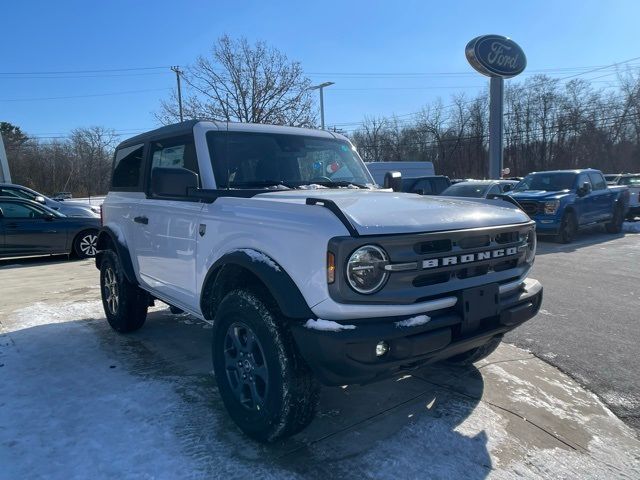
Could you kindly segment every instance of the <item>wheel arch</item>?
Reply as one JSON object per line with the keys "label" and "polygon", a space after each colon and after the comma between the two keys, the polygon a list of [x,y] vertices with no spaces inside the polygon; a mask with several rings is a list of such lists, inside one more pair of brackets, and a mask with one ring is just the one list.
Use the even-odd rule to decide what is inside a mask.
{"label": "wheel arch", "polygon": [[304,319],[312,318],[313,314],[295,283],[282,267],[264,253],[251,249],[244,249],[230,252],[224,255],[213,264],[209,270],[202,285],[200,300],[200,308],[205,318],[210,320],[214,318],[217,306],[228,292],[240,287],[248,285],[258,286],[266,290],[273,299],[282,313],[289,318]]}
{"label": "wheel arch", "polygon": [[111,228],[106,226],[99,229],[99,232],[97,242],[97,252],[95,258],[97,268],[100,269],[102,260],[102,252],[106,250],[111,250],[115,251],[119,258],[126,278],[129,282],[135,285],[138,285],[129,250],[119,239],[121,237]]}

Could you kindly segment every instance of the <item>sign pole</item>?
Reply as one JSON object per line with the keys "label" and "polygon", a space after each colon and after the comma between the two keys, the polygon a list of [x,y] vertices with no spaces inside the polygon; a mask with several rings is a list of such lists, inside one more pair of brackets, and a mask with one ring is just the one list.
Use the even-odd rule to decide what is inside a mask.
{"label": "sign pole", "polygon": [[503,124],[504,118],[503,114],[504,92],[504,77],[490,77],[490,107],[489,130],[489,167],[488,178],[493,179],[500,179],[503,167]]}
{"label": "sign pole", "polygon": [[0,182],[11,183],[11,179],[8,162],[1,134],[0,135]]}
{"label": "sign pole", "polygon": [[516,76],[523,72],[527,63],[525,54],[519,45],[509,38],[504,36],[491,34],[477,37],[471,40],[465,47],[465,55],[470,64],[475,70],[484,75],[490,77],[489,134],[489,160],[488,179],[499,179],[502,175],[503,171],[503,131],[504,117],[503,113],[504,97],[504,79]]}

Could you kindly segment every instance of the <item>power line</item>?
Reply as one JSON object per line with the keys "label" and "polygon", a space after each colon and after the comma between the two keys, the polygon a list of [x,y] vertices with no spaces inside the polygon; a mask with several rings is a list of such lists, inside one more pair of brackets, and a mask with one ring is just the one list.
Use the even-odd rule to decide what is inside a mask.
{"label": "power line", "polygon": [[7,99],[0,99],[0,102],[24,102],[37,101],[58,100],[82,98],[113,96],[123,95],[161,91],[171,90],[171,88],[159,88],[157,89],[152,89],[136,90],[117,92],[105,93],[101,93],[81,95],[50,97],[29,98]]}
{"label": "power line", "polygon": [[60,75],[53,76],[33,75],[34,76],[26,75],[0,76],[0,80],[13,80],[17,79],[22,80],[47,80],[70,79],[99,78],[112,78],[123,77],[128,78],[135,77],[158,76],[168,74],[165,72],[142,72],[138,73],[134,72],[117,74],[119,73],[109,74],[111,73],[97,74]]}
{"label": "power line", "polygon": [[124,68],[106,69],[84,70],[49,71],[38,71],[16,72],[0,72],[0,75],[46,75],[69,74],[101,73],[110,72],[125,72],[145,70],[157,70],[171,68],[168,66],[157,66],[155,67],[138,67]]}

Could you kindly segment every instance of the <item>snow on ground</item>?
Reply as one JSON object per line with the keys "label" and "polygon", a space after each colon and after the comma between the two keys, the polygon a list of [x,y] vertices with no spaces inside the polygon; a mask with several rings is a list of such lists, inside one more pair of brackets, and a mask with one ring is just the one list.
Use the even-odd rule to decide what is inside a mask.
{"label": "snow on ground", "polygon": [[[439,478],[443,479],[520,478],[640,478],[639,449],[628,452],[595,426],[584,440],[591,454],[574,451],[518,418],[486,402],[407,376],[371,386],[324,390],[319,415],[308,430],[290,440],[271,446],[257,445],[239,433],[226,414],[210,374],[188,369],[182,360],[198,354],[197,345],[212,331],[200,322],[177,316],[179,324],[163,331],[163,321],[173,320],[161,306],[154,309],[147,334],[117,335],[107,327],[99,301],[53,303],[41,302],[0,317],[0,462],[0,479],[45,478],[63,479],[110,478],[356,478]],[[458,388],[477,385],[492,392],[507,392],[516,404],[542,410],[564,422],[587,422],[596,426],[602,421],[596,414],[581,420],[576,413],[563,418],[564,411],[583,407],[585,397],[574,383],[556,385],[565,398],[561,401],[545,391],[532,398],[532,380],[518,377],[506,362],[463,373]],[[162,345],[181,341],[188,347],[176,347],[165,357],[158,353]],[[462,374],[457,370],[445,372],[440,368],[431,371],[450,379]],[[542,378],[551,386],[557,378]],[[540,445],[537,435],[546,440]],[[580,397],[570,404],[571,396]]]}

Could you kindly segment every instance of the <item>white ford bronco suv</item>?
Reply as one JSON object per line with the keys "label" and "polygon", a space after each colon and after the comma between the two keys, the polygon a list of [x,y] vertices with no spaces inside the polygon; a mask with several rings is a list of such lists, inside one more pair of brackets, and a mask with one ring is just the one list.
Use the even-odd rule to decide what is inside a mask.
{"label": "white ford bronco suv", "polygon": [[111,189],[104,202],[96,263],[100,271],[102,301],[109,324],[118,332],[133,332],[144,324],[148,307],[155,299],[213,324],[212,346],[213,366],[219,392],[230,415],[243,432],[260,441],[271,441],[298,432],[312,421],[318,401],[319,385],[365,384],[443,360],[467,364],[488,356],[499,344],[504,333],[533,317],[541,306],[542,285],[527,277],[536,253],[535,223],[515,205],[502,199],[469,201],[450,197],[428,197],[378,188],[349,139],[328,131],[261,125],[189,121],[156,129],[125,141],[116,148]]}

